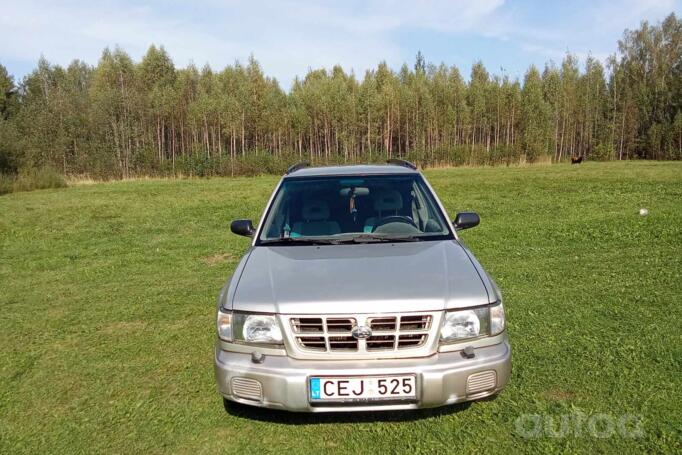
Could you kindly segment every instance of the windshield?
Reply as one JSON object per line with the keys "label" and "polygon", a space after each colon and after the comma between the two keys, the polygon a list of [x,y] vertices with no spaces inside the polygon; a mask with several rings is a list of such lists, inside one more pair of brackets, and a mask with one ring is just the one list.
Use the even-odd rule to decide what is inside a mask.
{"label": "windshield", "polygon": [[279,188],[268,213],[259,240],[261,244],[290,243],[328,243],[390,241],[413,241],[452,238],[450,230],[431,193],[419,174],[412,175],[339,176],[286,179]]}

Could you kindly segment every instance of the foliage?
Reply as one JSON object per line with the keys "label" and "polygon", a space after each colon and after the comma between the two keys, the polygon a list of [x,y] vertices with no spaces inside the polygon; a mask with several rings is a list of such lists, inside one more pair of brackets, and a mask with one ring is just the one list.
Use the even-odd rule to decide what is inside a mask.
{"label": "foliage", "polygon": [[[229,233],[229,219],[258,219],[278,178],[271,175],[257,178],[148,180],[72,186],[64,190],[12,194],[0,198],[0,366],[0,453],[240,453],[299,452],[448,453],[455,449],[463,453],[672,453],[679,450],[681,411],[680,336],[682,281],[682,213],[678,200],[682,190],[682,163],[633,161],[531,167],[427,170],[427,176],[452,218],[458,210],[477,210],[482,216],[481,226],[460,234],[503,290],[513,351],[513,370],[510,385],[494,400],[419,412],[306,415],[238,408],[226,414],[216,391],[212,366],[216,295],[248,247],[249,240]],[[643,437],[594,437],[587,433],[525,439],[516,430],[515,419],[526,414],[552,418],[558,433],[562,415],[636,415],[643,420]],[[642,206],[649,210],[648,217],[637,214]]]}
{"label": "foliage", "polygon": [[139,64],[121,49],[105,49],[95,68],[76,60],[64,69],[41,58],[36,69],[17,85],[0,65],[0,172],[13,172],[22,167],[52,166],[64,174],[88,175],[95,178],[117,178],[141,175],[250,175],[264,172],[268,165],[290,159],[323,163],[375,161],[377,157],[417,157],[423,165],[457,164],[486,164],[542,161],[564,162],[579,154],[588,159],[680,159],[682,153],[682,22],[673,14],[654,27],[644,21],[638,30],[626,31],[606,69],[598,60],[589,55],[582,66],[576,57],[568,53],[559,67],[550,61],[541,72],[532,66],[521,81],[489,73],[481,61],[474,64],[467,82],[456,67],[428,64],[420,51],[412,68],[405,63],[397,73],[384,62],[358,78],[339,67],[311,70],[285,93],[276,80],[265,75],[255,58],[215,71],[208,66],[177,69],[163,47],[151,46]]}
{"label": "foliage", "polygon": [[522,121],[524,125],[522,140],[522,145],[526,155],[531,161],[537,159],[540,155],[544,154],[548,147],[549,133],[550,126],[547,103],[544,98],[542,82],[539,71],[532,65],[525,77],[521,96],[522,106]]}
{"label": "foliage", "polygon": [[0,195],[1,195],[13,192],[14,183],[17,178],[13,175],[5,174],[0,172]]}
{"label": "foliage", "polygon": [[41,168],[24,168],[18,175],[12,174],[0,173],[0,195],[13,192],[30,191],[41,189],[60,188],[65,188],[67,184],[63,176],[52,168],[48,166]]}
{"label": "foliage", "polygon": [[[644,21],[639,29],[626,32],[618,44],[618,51],[621,56],[619,61],[613,60],[611,64],[612,68],[614,109],[621,111],[620,133],[625,136],[623,144],[619,148],[620,153],[627,155],[633,152],[641,157],[654,159],[673,158],[679,155],[682,148],[679,139],[679,131],[675,126],[675,119],[682,111],[682,21],[672,14],[655,27]],[[633,130],[626,137],[624,131],[627,127]]]}
{"label": "foliage", "polygon": [[0,174],[0,194],[4,194],[12,192],[31,191],[40,189],[59,188],[63,188],[67,186],[66,182],[63,176],[50,167],[45,167],[41,168],[24,168],[18,175],[4,174]]}
{"label": "foliage", "polygon": [[600,161],[604,161],[611,160],[615,158],[615,151],[611,145],[603,144],[599,144],[595,149],[592,155],[592,159]]}

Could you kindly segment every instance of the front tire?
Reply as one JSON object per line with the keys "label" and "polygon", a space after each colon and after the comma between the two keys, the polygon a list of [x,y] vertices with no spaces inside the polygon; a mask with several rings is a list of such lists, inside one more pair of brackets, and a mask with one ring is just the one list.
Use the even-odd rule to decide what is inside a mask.
{"label": "front tire", "polygon": [[242,415],[248,412],[255,407],[241,403],[233,401],[223,397],[223,406],[225,410],[228,414],[235,415]]}
{"label": "front tire", "polygon": [[222,396],[223,406],[226,412],[231,413],[235,413],[233,412],[238,411],[241,405],[238,403],[230,400]]}

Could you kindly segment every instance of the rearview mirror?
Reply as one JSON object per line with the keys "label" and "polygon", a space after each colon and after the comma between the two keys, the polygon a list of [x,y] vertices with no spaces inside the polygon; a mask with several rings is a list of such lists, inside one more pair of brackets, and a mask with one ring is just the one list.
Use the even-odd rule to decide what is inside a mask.
{"label": "rearview mirror", "polygon": [[353,196],[367,196],[371,193],[370,192],[369,188],[365,187],[345,187],[347,188],[342,188],[339,193],[341,197],[347,197],[351,195],[351,190]]}
{"label": "rearview mirror", "polygon": [[474,212],[461,212],[456,215],[455,221],[454,219],[453,223],[456,230],[461,230],[471,228],[477,226],[480,222],[480,218],[478,214]]}
{"label": "rearview mirror", "polygon": [[247,219],[239,219],[231,222],[231,231],[235,234],[248,237],[252,237],[255,233],[255,229],[252,224],[252,221]]}

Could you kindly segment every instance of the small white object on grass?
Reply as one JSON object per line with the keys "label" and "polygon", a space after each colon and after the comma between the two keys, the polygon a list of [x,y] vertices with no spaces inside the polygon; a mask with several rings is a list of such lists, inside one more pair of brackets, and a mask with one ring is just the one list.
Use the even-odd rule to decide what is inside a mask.
{"label": "small white object on grass", "polygon": [[645,216],[649,214],[649,213],[648,209],[644,208],[640,208],[639,210],[639,214],[642,216]]}

